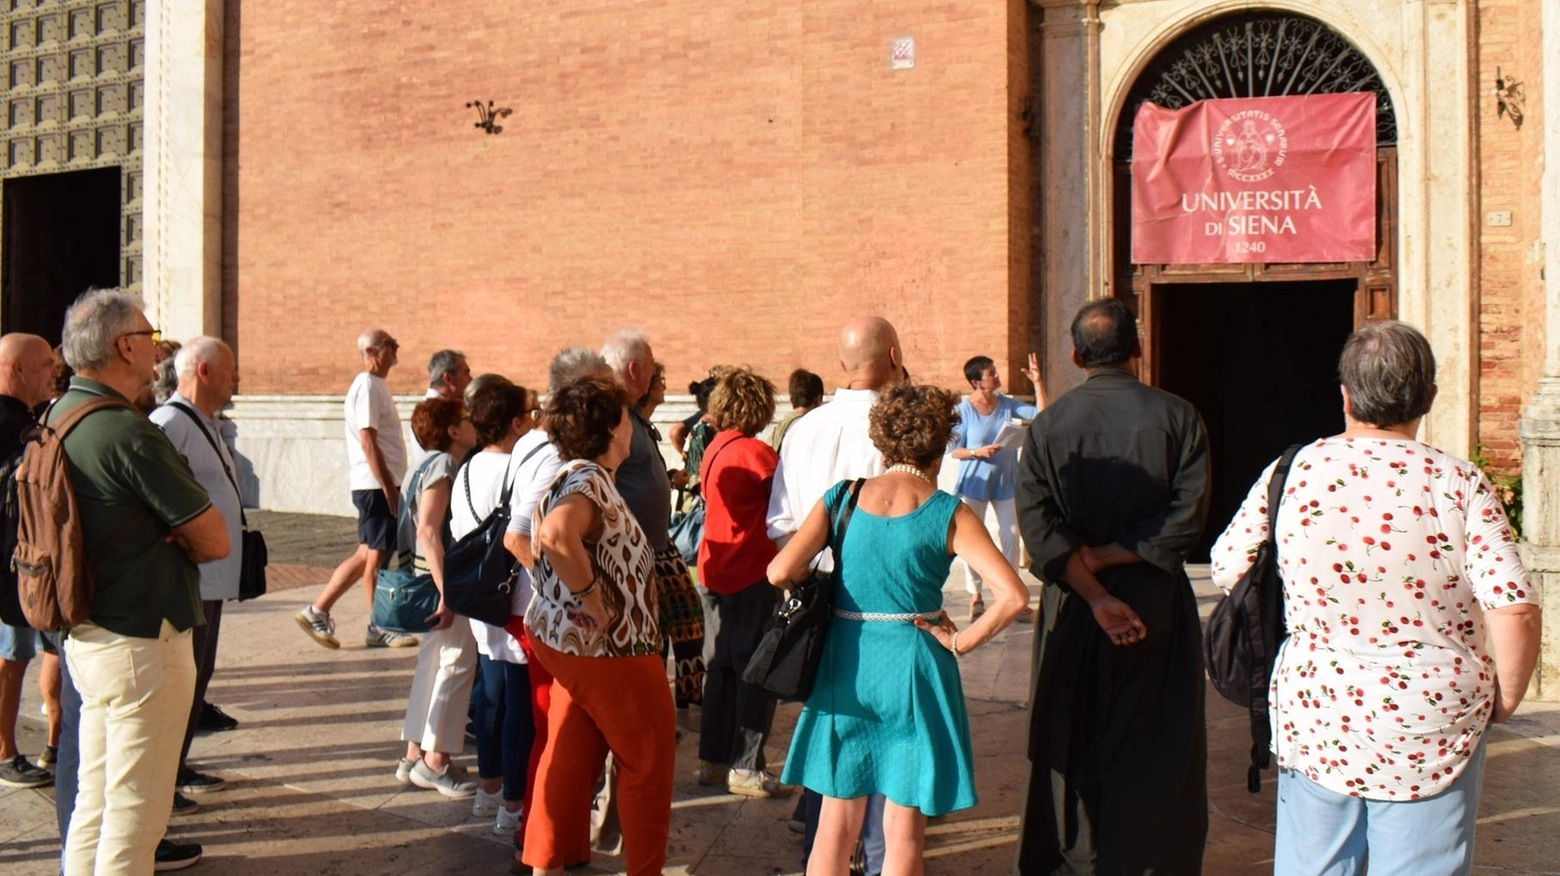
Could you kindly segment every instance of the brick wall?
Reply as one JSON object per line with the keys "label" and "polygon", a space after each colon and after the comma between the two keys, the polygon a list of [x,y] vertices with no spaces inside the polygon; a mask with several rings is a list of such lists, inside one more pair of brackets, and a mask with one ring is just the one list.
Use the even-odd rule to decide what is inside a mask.
{"label": "brick wall", "polygon": [[[1478,144],[1479,185],[1477,206],[1479,359],[1477,372],[1478,440],[1496,465],[1508,471],[1520,466],[1521,450],[1517,427],[1521,410],[1535,388],[1542,369],[1544,308],[1541,251],[1537,246],[1541,233],[1540,209],[1543,135],[1539,4],[1526,0],[1480,0],[1478,5],[1477,66],[1479,104],[1474,121]],[[1498,70],[1523,82],[1527,112],[1519,130],[1508,118],[1498,118],[1493,88]],[[1490,212],[1510,212],[1510,227],[1493,227],[1488,222]]]}
{"label": "brick wall", "polygon": [[[403,366],[390,376],[396,391],[415,390],[428,355],[443,345],[465,349],[475,369],[540,383],[546,361],[562,345],[596,344],[611,330],[628,324],[649,331],[675,391],[717,361],[749,363],[778,380],[802,365],[833,378],[836,329],[853,314],[878,312],[898,325],[916,377],[959,386],[962,361],[980,351],[1016,366],[1029,342],[1029,206],[1028,143],[1014,133],[1028,78],[1026,4],[877,3],[829,0],[805,4],[543,0],[534,3],[386,4],[379,0],[228,2],[228,16],[224,287],[227,329],[238,345],[246,393],[341,391],[357,368],[353,338],[365,327],[382,324],[401,339]],[[514,110],[501,135],[484,136],[464,102],[491,99]],[[890,39],[915,36],[918,66],[909,72],[888,69]]]}

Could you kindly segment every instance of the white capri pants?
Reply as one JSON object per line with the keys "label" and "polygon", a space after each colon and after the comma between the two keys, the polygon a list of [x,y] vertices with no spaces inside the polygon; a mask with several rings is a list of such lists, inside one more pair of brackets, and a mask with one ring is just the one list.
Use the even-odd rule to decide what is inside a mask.
{"label": "white capri pants", "polygon": [[464,618],[457,617],[448,629],[422,634],[401,740],[417,744],[425,751],[458,754],[463,750],[465,726],[477,662],[477,649],[471,626]]}
{"label": "white capri pants", "polygon": [[[960,497],[976,516],[984,522],[1000,550],[1010,565],[1017,569],[1019,561],[1019,537],[1016,513],[1016,503],[1013,498],[992,500],[984,500]],[[965,562],[966,580],[966,591],[974,597],[981,597],[982,577]],[[995,515],[995,527],[987,515],[988,505]]]}

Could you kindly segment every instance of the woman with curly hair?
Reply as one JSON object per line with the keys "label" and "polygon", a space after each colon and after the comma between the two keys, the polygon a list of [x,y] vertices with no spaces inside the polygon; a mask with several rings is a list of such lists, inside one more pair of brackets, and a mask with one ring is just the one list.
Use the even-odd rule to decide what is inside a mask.
{"label": "woman with curly hair", "polygon": [[[814,686],[797,723],[782,780],[821,792],[824,799],[807,875],[846,874],[871,793],[884,795],[885,874],[919,873],[927,818],[976,805],[971,744],[957,659],[1010,624],[1028,600],[1027,590],[992,540],[982,521],[955,497],[936,489],[936,476],[957,421],[955,395],[938,387],[904,383],[885,391],[871,411],[869,435],[888,466],[882,475],[863,481],[854,497],[852,482],[837,483],[811,511],[799,531],[768,566],[768,581],[782,588],[807,577],[811,558],[837,535],[842,505],[856,504],[838,551],[831,626]],[[968,562],[993,586],[993,605],[967,629],[958,631],[942,609],[942,588],[955,555]]]}
{"label": "woman with curly hair", "polygon": [[704,599],[707,653],[704,695],[700,729],[698,783],[725,786],[732,794],[764,798],[790,793],[765,771],[765,749],[776,701],[760,687],[742,681],[741,674],[758,646],[778,595],[765,578],[766,568],[777,552],[767,533],[766,514],[778,458],[774,449],[754,436],[769,425],[775,412],[775,388],[767,379],[743,367],[727,372],[709,395],[709,414],[719,431],[704,453],[700,482],[706,505],[705,529],[698,556]]}
{"label": "woman with curly hair", "polygon": [[545,745],[526,822],[522,861],[539,874],[561,874],[572,850],[586,846],[592,789],[609,749],[618,764],[618,802],[629,875],[659,874],[667,853],[675,751],[674,711],[664,668],[653,553],[645,534],[614,484],[613,472],[629,455],[632,431],[626,395],[619,383],[587,378],[561,387],[549,400],[545,412],[547,427],[563,465],[533,514],[534,594],[526,612],[525,629],[537,660],[552,676]]}

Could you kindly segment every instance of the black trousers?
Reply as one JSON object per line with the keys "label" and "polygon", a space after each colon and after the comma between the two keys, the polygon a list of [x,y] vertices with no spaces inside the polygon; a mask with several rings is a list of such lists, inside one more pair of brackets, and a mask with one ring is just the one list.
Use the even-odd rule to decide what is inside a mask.
{"label": "black trousers", "polygon": [[728,764],[737,769],[760,770],[766,767],[764,750],[776,706],[776,699],[759,687],[742,682],[741,675],[760,642],[781,592],[763,580],[733,594],[702,593],[705,606],[704,660],[705,674],[699,749],[700,760]]}
{"label": "black trousers", "polygon": [[224,603],[220,600],[202,600],[205,624],[194,627],[192,641],[197,674],[191,708],[179,762],[180,770],[184,769],[200,715],[205,705],[205,695],[215,667],[222,613]]}

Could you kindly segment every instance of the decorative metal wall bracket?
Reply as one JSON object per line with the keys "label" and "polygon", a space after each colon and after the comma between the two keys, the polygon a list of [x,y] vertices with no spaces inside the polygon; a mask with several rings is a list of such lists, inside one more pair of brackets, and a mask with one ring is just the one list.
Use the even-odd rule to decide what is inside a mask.
{"label": "decorative metal wall bracket", "polygon": [[473,127],[483,129],[486,134],[493,135],[500,134],[504,130],[503,126],[497,123],[499,119],[510,116],[513,111],[508,107],[495,108],[494,102],[490,100],[484,105],[479,101],[472,101],[465,104],[468,109],[475,108],[479,115],[479,121],[475,122]]}
{"label": "decorative metal wall bracket", "polygon": [[1516,128],[1520,129],[1524,118],[1525,102],[1525,92],[1522,82],[1503,75],[1498,65],[1494,91],[1497,108],[1497,117],[1509,117]]}

